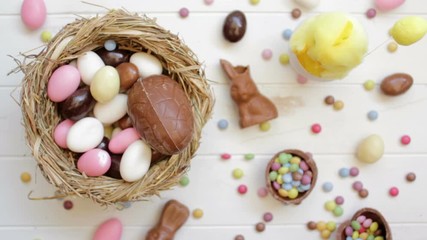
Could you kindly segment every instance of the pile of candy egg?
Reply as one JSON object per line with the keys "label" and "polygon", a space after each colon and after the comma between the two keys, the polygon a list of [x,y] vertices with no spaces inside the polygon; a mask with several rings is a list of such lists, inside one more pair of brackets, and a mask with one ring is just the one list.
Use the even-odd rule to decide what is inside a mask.
{"label": "pile of candy egg", "polygon": [[[107,40],[103,48],[96,51],[89,51],[82,54],[75,60],[66,65],[59,66],[52,74],[47,85],[47,95],[50,100],[57,103],[59,113],[63,120],[56,127],[53,135],[55,143],[60,147],[78,154],[77,169],[86,175],[94,177],[104,175],[131,182],[141,179],[147,172],[154,158],[165,158],[167,154],[163,152],[159,154],[147,140],[142,138],[143,133],[140,128],[133,126],[132,116],[131,112],[140,111],[146,109],[130,109],[130,92],[137,82],[150,78],[174,81],[170,77],[162,75],[163,69],[161,62],[153,55],[143,52],[134,53],[126,50],[117,49],[116,43],[112,40]],[[175,97],[168,95],[169,99]]]}
{"label": "pile of candy egg", "polygon": [[285,198],[294,199],[298,197],[300,193],[307,192],[311,187],[312,175],[313,173],[308,169],[310,169],[306,162],[299,157],[291,154],[286,153],[282,153],[273,161],[275,161],[271,166],[269,176],[269,178],[273,187],[278,193],[281,197]]}
{"label": "pile of candy egg", "polygon": [[382,232],[379,228],[379,224],[371,219],[363,215],[360,215],[356,220],[352,221],[350,225],[345,228],[345,230],[346,240],[355,239],[377,240],[384,240],[385,238],[386,237],[382,236]]}

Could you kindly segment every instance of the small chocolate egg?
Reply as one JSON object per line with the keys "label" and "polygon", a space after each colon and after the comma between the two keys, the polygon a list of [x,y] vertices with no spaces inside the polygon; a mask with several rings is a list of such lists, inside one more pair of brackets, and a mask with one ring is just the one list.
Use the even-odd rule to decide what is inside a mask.
{"label": "small chocolate egg", "polygon": [[90,85],[90,91],[94,99],[101,103],[105,103],[111,100],[119,93],[120,85],[120,80],[119,75],[117,71],[114,67],[108,66],[104,66],[98,70],[94,76]]}
{"label": "small chocolate egg", "polygon": [[383,79],[380,86],[383,93],[387,95],[394,96],[402,94],[406,92],[412,86],[413,82],[413,78],[409,74],[401,73],[398,73],[390,75]]}
{"label": "small chocolate egg", "polygon": [[128,128],[133,127],[132,122],[129,116],[126,114],[125,116],[120,119],[117,123],[118,125],[121,129],[125,129]]}
{"label": "small chocolate egg", "polygon": [[78,170],[82,173],[84,173],[88,176],[100,176],[106,173],[110,167],[111,163],[111,158],[108,152],[104,150],[96,148],[94,149],[88,150],[88,151],[81,155],[79,159],[78,158],[77,166]]}
{"label": "small chocolate egg", "polygon": [[93,240],[118,240],[122,239],[122,232],[123,228],[122,224],[119,219],[115,218],[112,218],[102,223],[97,229],[92,239]]}
{"label": "small chocolate egg", "polygon": [[166,155],[171,155],[179,152],[188,146],[193,137],[194,123],[193,113],[191,103],[181,86],[175,81],[169,77],[164,75],[155,75],[143,79],[139,79],[133,86],[128,93],[128,113],[132,121],[133,125],[137,130],[142,138],[154,149]]}
{"label": "small chocolate egg", "polygon": [[118,71],[120,78],[120,91],[123,92],[127,90],[138,80],[139,76],[138,68],[133,64],[132,63],[124,62],[126,63],[122,63],[116,67],[117,72]]}
{"label": "small chocolate egg", "polygon": [[117,121],[127,114],[127,102],[128,96],[125,94],[117,94],[114,98],[107,102],[103,103],[99,102],[95,104],[93,111],[96,118],[101,121],[104,125],[108,125],[113,123]]}
{"label": "small chocolate egg", "polygon": [[61,102],[68,98],[72,93],[76,91],[79,86],[80,82],[80,74],[77,68],[73,66],[69,65],[63,65],[55,70],[52,74],[48,81],[47,94],[50,100],[54,102]]}
{"label": "small chocolate egg", "polygon": [[104,130],[103,126],[101,122],[95,118],[91,117],[87,117],[78,121],[72,126],[68,132],[67,137],[67,145],[70,150],[77,153],[82,153],[94,148],[100,144],[104,136]]}
{"label": "small chocolate egg", "polygon": [[46,7],[44,1],[45,0],[24,0],[21,7],[21,18],[23,22],[29,29],[34,30],[35,30],[41,27],[44,23],[46,19]]}
{"label": "small chocolate egg", "polygon": [[115,67],[122,63],[127,62],[128,62],[132,53],[131,51],[117,49],[112,51],[108,51],[104,48],[102,48],[96,51],[96,52],[100,57],[105,64],[106,65]]}
{"label": "small chocolate egg", "polygon": [[150,54],[143,52],[137,52],[139,53],[134,53],[131,57],[129,61],[135,65],[138,69],[139,75],[141,78],[145,78],[152,75],[157,75],[161,74],[163,70],[162,65],[158,58]]}
{"label": "small chocolate egg", "polygon": [[149,168],[151,161],[151,149],[145,142],[141,140],[137,140],[128,147],[124,153],[121,160],[120,167],[120,174],[125,181],[129,182],[133,182],[138,180],[142,178],[147,172]]}
{"label": "small chocolate egg", "polygon": [[246,18],[243,12],[236,10],[227,15],[223,25],[223,34],[225,38],[226,39],[231,42],[237,42],[242,39],[245,34],[247,25]]}
{"label": "small chocolate egg", "polygon": [[63,102],[59,103],[58,108],[62,118],[66,119],[70,119],[76,121],[81,119],[87,116],[89,112],[91,112],[94,107],[96,103],[89,91],[89,87],[84,87],[77,90]]}
{"label": "small chocolate egg", "polygon": [[109,169],[104,175],[113,178],[118,179],[122,179],[121,175],[120,174],[120,164],[122,156],[120,153],[120,155],[116,154],[112,154],[110,155],[111,159],[111,165]]}
{"label": "small chocolate egg", "polygon": [[104,62],[102,60],[96,53],[92,51],[88,51],[79,56],[77,60],[77,66],[81,76],[83,82],[87,85],[91,85],[91,83],[94,77],[98,70],[105,66]]}
{"label": "small chocolate egg", "polygon": [[171,156],[165,155],[163,154],[153,149],[152,148],[151,164],[152,165],[153,165],[161,161],[169,158]]}
{"label": "small chocolate egg", "polygon": [[[108,146],[110,141],[109,138],[108,138],[104,136],[100,144],[95,148],[100,149],[107,151],[107,152],[109,151]],[[105,127],[104,128],[105,130]]]}

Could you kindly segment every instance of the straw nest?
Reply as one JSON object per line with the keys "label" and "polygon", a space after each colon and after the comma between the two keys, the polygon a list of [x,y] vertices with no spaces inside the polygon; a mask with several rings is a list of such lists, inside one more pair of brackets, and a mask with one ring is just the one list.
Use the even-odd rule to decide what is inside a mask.
{"label": "straw nest", "polygon": [[[21,69],[25,75],[21,92],[21,106],[27,142],[37,163],[46,179],[59,189],[60,193],[67,196],[72,195],[89,198],[100,204],[105,205],[127,201],[147,200],[150,196],[157,195],[162,191],[174,187],[190,165],[190,161],[198,147],[202,128],[210,116],[213,104],[213,97],[200,63],[193,52],[175,35],[156,24],[155,20],[136,14],[132,14],[124,10],[110,10],[106,15],[79,19],[65,26],[39,54],[30,63],[23,65]],[[47,96],[47,83],[50,76],[56,68],[75,59],[84,52],[100,48],[108,38],[115,40],[120,48],[136,52],[144,51],[155,55],[161,62],[168,75],[182,85],[186,95],[190,99],[193,108],[195,127],[194,136],[189,146],[178,154],[171,156],[168,160],[159,162],[150,168],[148,172],[141,180],[130,183],[104,176],[100,177],[87,177],[76,169],[76,154],[62,149],[55,144],[52,134],[55,127],[61,120],[57,110],[57,105],[49,100]]]}

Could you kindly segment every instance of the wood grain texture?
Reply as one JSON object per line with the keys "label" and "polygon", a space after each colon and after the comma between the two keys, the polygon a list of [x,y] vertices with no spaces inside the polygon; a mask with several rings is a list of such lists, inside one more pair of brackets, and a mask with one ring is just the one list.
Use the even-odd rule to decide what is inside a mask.
{"label": "wood grain texture", "polygon": [[[183,239],[232,240],[236,234],[244,234],[247,239],[276,239],[285,232],[288,239],[320,239],[320,233],[306,230],[305,223],[311,220],[333,220],[341,223],[363,206],[379,209],[390,224],[394,239],[425,240],[420,232],[427,228],[427,209],[424,204],[427,194],[422,190],[427,183],[427,151],[425,145],[427,141],[427,73],[423,64],[427,47],[426,38],[409,47],[400,46],[395,54],[387,52],[386,44],[391,41],[386,32],[401,16],[412,15],[427,16],[427,4],[422,0],[407,1],[400,8],[384,13],[379,12],[376,18],[368,21],[363,13],[373,5],[373,1],[325,0],[313,11],[304,11],[300,19],[292,20],[289,13],[296,6],[292,0],[263,0],[255,7],[246,0],[217,0],[209,7],[200,0],[130,0],[126,1],[108,0],[90,1],[111,8],[123,7],[133,11],[144,12],[157,19],[159,24],[179,35],[205,65],[207,76],[211,81],[216,100],[213,116],[204,129],[200,148],[189,172],[190,184],[186,187],[178,187],[146,202],[132,204],[131,208],[122,210],[98,207],[89,200],[73,198],[74,208],[69,211],[63,209],[62,202],[57,200],[39,201],[28,200],[27,195],[31,192],[33,197],[54,195],[54,189],[42,177],[25,143],[20,108],[14,99],[18,99],[22,73],[5,76],[17,65],[8,55],[17,56],[21,52],[43,46],[39,37],[43,28],[55,33],[64,25],[80,15],[88,16],[105,11],[101,8],[85,4],[77,0],[58,1],[45,0],[48,11],[47,22],[42,29],[30,32],[21,23],[19,13],[21,1],[7,0],[0,9],[0,28],[4,34],[0,40],[0,105],[2,110],[0,114],[0,164],[0,186],[2,193],[0,208],[0,239],[90,239],[98,224],[111,217],[118,217],[125,225],[123,240],[143,239],[147,231],[156,223],[164,203],[173,198],[185,203],[191,209],[200,208],[204,210],[204,217],[198,220],[190,218],[176,236],[177,240]],[[361,65],[341,81],[323,82],[311,81],[304,85],[296,84],[296,75],[290,66],[282,66],[277,60],[280,54],[287,52],[288,43],[281,35],[286,28],[294,29],[305,17],[328,11],[348,11],[363,23],[369,37],[369,54]],[[266,163],[276,152],[292,148],[301,149],[312,153],[319,169],[318,185],[300,206],[284,206],[269,196],[264,199],[257,197],[256,190],[265,185],[264,174]],[[280,116],[271,122],[271,131],[263,132],[256,126],[241,130],[238,125],[238,113],[229,93],[230,84],[219,65],[219,58],[225,58],[234,64],[251,65],[251,74],[260,91],[275,103]],[[373,133],[381,134],[385,143],[385,156],[372,166],[356,161],[354,154],[358,141]],[[248,22],[248,29],[242,41],[236,44],[225,42],[221,32],[223,20],[228,13],[236,9],[245,11]],[[398,97],[386,97],[379,91],[379,83],[382,78],[396,72],[405,72],[414,76],[414,84],[408,92]],[[345,196],[344,215],[338,219],[323,208],[323,203],[338,195]],[[275,216],[264,233],[255,233],[254,226],[268,210]],[[359,166],[361,174],[356,178],[339,178],[338,173],[340,167]],[[345,102],[344,110],[337,112],[322,102],[327,94]],[[350,185],[356,180],[362,181],[370,193],[368,198],[360,199]],[[376,81],[378,86],[371,92],[364,91],[362,84],[369,79]],[[22,184],[18,176],[25,171],[31,172],[33,179],[29,184]],[[232,179],[232,170],[240,167],[246,175],[240,180]],[[190,16],[183,20],[177,15],[181,6],[190,8]],[[320,186],[326,181],[334,182],[332,193],[324,193]],[[261,51],[267,48],[272,50],[273,58],[268,61],[261,59]],[[391,185],[400,188],[400,195],[394,199],[387,194]],[[374,122],[368,121],[366,114],[371,110],[377,110],[380,117]],[[250,190],[243,197],[236,192],[238,184],[246,184]],[[405,182],[405,174],[412,170],[418,175],[414,183]],[[322,124],[322,132],[314,136],[309,129],[313,123]],[[411,135],[412,143],[403,147],[399,141],[403,134]],[[221,119],[229,120],[229,129],[219,130],[216,123]],[[232,153],[232,159],[225,161],[220,159],[220,153]],[[255,153],[255,159],[248,161],[243,159],[245,153]]]}

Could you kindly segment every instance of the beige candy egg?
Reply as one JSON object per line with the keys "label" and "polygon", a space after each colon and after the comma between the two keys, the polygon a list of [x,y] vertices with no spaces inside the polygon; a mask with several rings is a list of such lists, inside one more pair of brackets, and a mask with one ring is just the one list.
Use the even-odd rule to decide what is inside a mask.
{"label": "beige candy egg", "polygon": [[384,144],[383,140],[380,135],[373,134],[362,140],[358,146],[356,155],[359,160],[366,163],[373,163],[377,161],[383,156],[384,152]]}
{"label": "beige candy egg", "polygon": [[108,66],[104,66],[97,71],[90,85],[90,91],[92,95],[95,100],[101,103],[105,103],[111,100],[119,93],[120,85],[120,80],[119,75],[117,71],[114,67]]}

